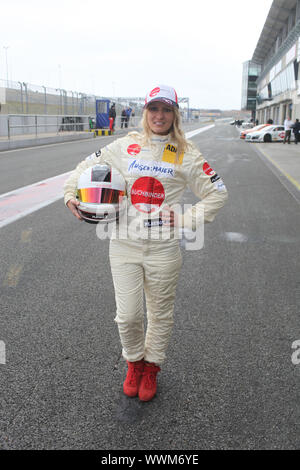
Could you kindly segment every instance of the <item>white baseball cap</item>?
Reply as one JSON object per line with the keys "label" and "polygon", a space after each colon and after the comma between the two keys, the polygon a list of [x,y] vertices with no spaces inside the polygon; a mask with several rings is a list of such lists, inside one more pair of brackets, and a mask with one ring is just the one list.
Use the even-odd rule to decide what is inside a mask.
{"label": "white baseball cap", "polygon": [[145,109],[151,102],[158,101],[165,103],[171,106],[174,106],[179,107],[178,105],[178,101],[177,94],[174,88],[171,87],[166,85],[158,85],[149,92],[146,96],[145,101],[145,107],[144,105]]}

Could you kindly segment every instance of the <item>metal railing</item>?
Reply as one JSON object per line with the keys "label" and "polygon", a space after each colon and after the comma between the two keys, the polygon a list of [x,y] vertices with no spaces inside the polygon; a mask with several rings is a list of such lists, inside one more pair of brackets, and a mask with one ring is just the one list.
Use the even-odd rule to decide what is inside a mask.
{"label": "metal railing", "polygon": [[[0,140],[8,139],[35,138],[43,134],[43,136],[73,132],[73,133],[91,131],[95,128],[95,116],[77,115],[35,115],[13,114],[7,115],[0,115]],[[131,116],[126,123],[122,116],[116,116],[114,130],[128,130],[141,127],[141,116]],[[182,120],[183,123],[194,122],[204,122],[210,118],[204,117],[196,120],[184,118]]]}
{"label": "metal railing", "polygon": [[[144,97],[107,97],[92,95],[75,91],[70,91],[59,88],[52,88],[19,81],[17,82],[0,79],[0,115],[24,114],[25,115],[57,115],[64,116],[68,115],[87,116],[93,116],[96,111],[96,99],[109,99],[111,103],[115,103],[115,109],[118,116],[120,116],[123,109],[130,107],[135,113],[136,120],[141,117],[143,111],[144,101]],[[182,112],[189,119],[189,98],[179,97],[178,102],[183,105]]]}
{"label": "metal railing", "polygon": [[140,115],[144,104],[134,98],[117,98],[97,96],[75,91],[70,91],[59,88],[56,89],[44,86],[35,85],[19,81],[17,82],[0,79],[0,114],[21,114],[44,115],[94,115],[96,108],[96,99],[109,99],[116,104],[116,114],[121,114],[123,107],[130,107],[135,110],[136,115]]}
{"label": "metal railing", "polygon": [[9,139],[20,137],[24,137],[33,136],[37,137],[42,134],[56,134],[70,132],[82,132],[90,130],[90,125],[88,116],[68,115],[64,116],[58,115],[48,116],[50,115],[22,115],[13,114],[0,117],[0,137],[5,137]]}
{"label": "metal railing", "polygon": [[[9,140],[15,138],[37,137],[42,134],[57,134],[71,132],[79,132],[92,131],[95,127],[95,116],[77,115],[34,115],[10,114],[8,115],[0,115],[0,138],[6,138]],[[131,116],[129,120],[126,124],[123,121],[121,116],[116,116],[114,129],[129,128],[127,129],[138,127],[141,120],[141,116]]]}

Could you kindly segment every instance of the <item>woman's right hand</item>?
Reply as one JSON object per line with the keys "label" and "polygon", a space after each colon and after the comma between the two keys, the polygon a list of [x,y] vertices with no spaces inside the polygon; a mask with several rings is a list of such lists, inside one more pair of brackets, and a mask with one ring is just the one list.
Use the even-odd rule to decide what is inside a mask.
{"label": "woman's right hand", "polygon": [[79,207],[80,202],[74,198],[73,198],[69,200],[66,205],[68,208],[77,219],[82,220],[84,220],[83,219],[80,214],[78,210],[78,205]]}

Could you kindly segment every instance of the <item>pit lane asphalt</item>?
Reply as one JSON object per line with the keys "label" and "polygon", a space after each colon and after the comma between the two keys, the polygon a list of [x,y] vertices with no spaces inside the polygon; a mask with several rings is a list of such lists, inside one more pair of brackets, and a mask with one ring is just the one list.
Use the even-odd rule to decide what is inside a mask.
{"label": "pit lane asphalt", "polygon": [[[108,242],[97,239],[95,227],[76,220],[59,201],[1,229],[0,259],[1,313],[0,340],[5,342],[7,364],[0,364],[0,449],[181,449],[297,449],[300,444],[300,366],[292,363],[292,343],[300,338],[299,311],[299,256],[300,228],[299,205],[251,145],[241,142],[232,126],[223,123],[193,139],[214,169],[222,176],[229,192],[229,200],[214,222],[205,227],[205,247],[199,251],[183,251],[184,262],[178,285],[175,309],[175,324],[167,359],[158,378],[158,393],[152,402],[144,403],[124,397],[122,388],[126,367],[122,358],[117,328],[113,320],[115,313],[114,295],[108,259]],[[63,147],[44,148],[45,153],[61,156],[61,165],[55,174],[70,170],[89,150],[87,141],[83,150],[72,143],[72,149],[82,155],[64,154]],[[183,202],[195,202],[194,196],[188,190]]]}

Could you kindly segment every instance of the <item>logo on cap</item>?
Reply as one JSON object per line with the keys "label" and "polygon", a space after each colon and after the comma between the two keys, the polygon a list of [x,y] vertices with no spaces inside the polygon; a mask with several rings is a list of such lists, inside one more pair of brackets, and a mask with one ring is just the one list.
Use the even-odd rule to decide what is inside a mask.
{"label": "logo on cap", "polygon": [[158,87],[154,88],[149,94],[149,95],[151,98],[154,97],[160,92],[160,88]]}
{"label": "logo on cap", "polygon": [[174,103],[170,100],[166,98],[162,98],[163,102],[166,102],[164,103],[168,104],[172,106],[173,104]]}
{"label": "logo on cap", "polygon": [[145,102],[145,106],[146,106],[152,101],[160,101],[165,103],[171,106],[177,106],[178,108],[178,100],[177,95],[175,89],[169,86],[165,85],[159,85],[153,89],[146,95]]}

